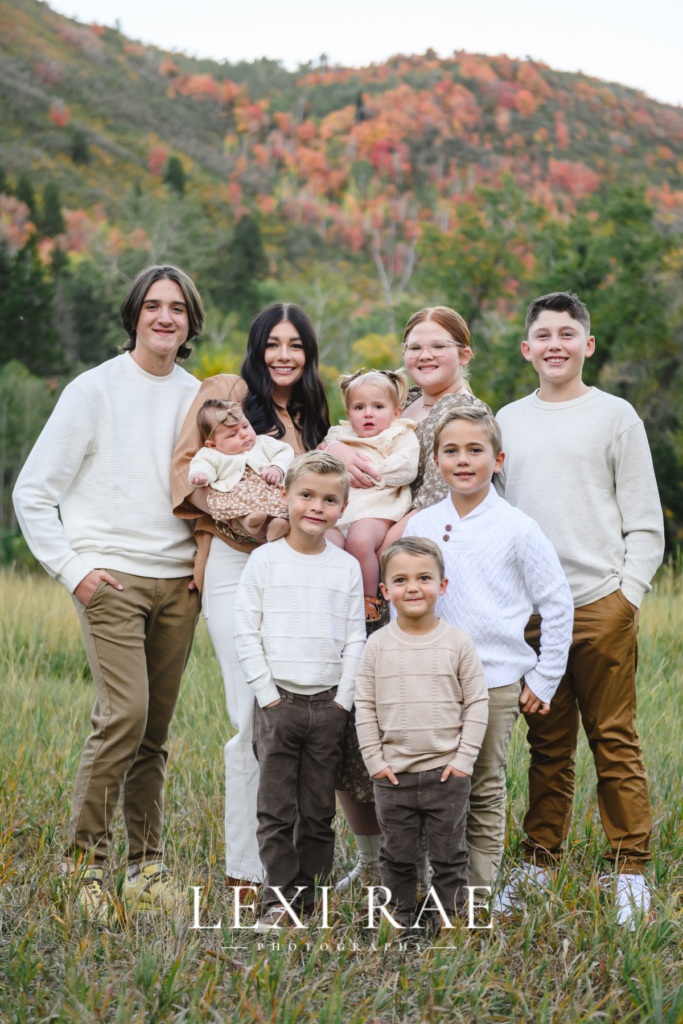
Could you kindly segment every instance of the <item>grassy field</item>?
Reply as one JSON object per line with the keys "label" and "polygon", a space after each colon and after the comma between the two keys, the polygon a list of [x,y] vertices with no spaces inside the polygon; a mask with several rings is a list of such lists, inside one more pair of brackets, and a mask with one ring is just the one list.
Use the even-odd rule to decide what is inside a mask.
{"label": "grassy field", "polygon": [[[681,776],[683,633],[683,583],[666,570],[642,610],[639,716],[655,814],[654,910],[652,922],[631,934],[618,928],[608,899],[596,885],[603,839],[596,811],[594,770],[585,742],[579,751],[579,782],[569,854],[552,887],[551,898],[530,896],[524,912],[486,932],[458,928],[430,949],[402,949],[390,933],[367,932],[363,899],[335,904],[334,930],[326,933],[316,928],[284,936],[280,948],[263,947],[253,933],[230,930],[232,905],[225,895],[222,861],[222,746],[229,728],[218,670],[205,629],[200,627],[172,732],[167,800],[167,860],[184,886],[203,885],[202,923],[224,922],[221,930],[193,931],[190,909],[178,916],[134,920],[127,928],[108,932],[84,924],[56,874],[65,836],[73,778],[88,725],[93,692],[75,613],[65,590],[46,578],[0,575],[3,714],[0,718],[0,1019],[15,1022],[241,1021],[270,1022],[467,1022],[683,1021],[682,909],[683,875],[683,796]],[[506,871],[518,857],[519,828],[525,805],[526,750],[521,722],[513,739],[509,783],[511,802]],[[124,846],[120,823],[109,885],[122,883]],[[339,822],[338,867],[351,858],[347,834]]]}

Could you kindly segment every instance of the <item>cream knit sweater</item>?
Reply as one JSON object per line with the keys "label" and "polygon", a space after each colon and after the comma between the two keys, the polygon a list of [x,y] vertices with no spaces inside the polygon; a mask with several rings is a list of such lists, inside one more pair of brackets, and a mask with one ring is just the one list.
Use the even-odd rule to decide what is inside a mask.
{"label": "cream knit sweater", "polygon": [[173,451],[189,408],[201,384],[177,364],[168,376],[158,377],[145,372],[127,352],[81,374],[67,385],[22,470],[13,494],[18,521],[31,550],[49,574],[72,592],[92,569],[106,568],[144,577],[175,578],[192,575],[196,550],[192,521],[174,517],[169,476]]}
{"label": "cream knit sweater", "polygon": [[284,475],[294,458],[294,451],[290,445],[267,435],[258,435],[252,449],[239,454],[229,455],[220,452],[216,449],[204,447],[191,459],[188,479],[196,472],[202,472],[207,475],[209,487],[222,492],[230,492],[243,477],[248,466],[257,474],[272,466],[280,469]]}
{"label": "cream knit sweater", "polygon": [[370,518],[380,518],[398,521],[408,512],[412,499],[410,483],[416,478],[420,451],[419,443],[415,435],[415,423],[409,419],[394,420],[389,428],[374,437],[362,438],[355,433],[347,421],[342,421],[339,426],[331,427],[323,443],[329,446],[335,442],[347,444],[371,461],[381,475],[381,481],[370,488],[351,488],[347,507],[337,526],[347,526],[359,519]]}
{"label": "cream knit sweater", "polygon": [[356,677],[356,723],[359,742],[368,772],[373,776],[389,765],[394,773],[423,771],[451,764],[455,768],[471,776],[486,729],[488,718],[488,692],[483,671],[472,640],[468,634],[449,625],[442,618],[435,629],[425,636],[414,636],[403,632],[395,621],[372,634],[365,647]]}

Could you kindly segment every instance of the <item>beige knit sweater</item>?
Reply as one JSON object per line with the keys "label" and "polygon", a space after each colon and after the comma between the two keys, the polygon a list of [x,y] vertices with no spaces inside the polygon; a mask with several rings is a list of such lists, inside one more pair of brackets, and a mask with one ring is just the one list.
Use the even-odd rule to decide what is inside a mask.
{"label": "beige knit sweater", "polygon": [[485,734],[488,718],[488,692],[481,664],[469,634],[439,619],[437,627],[428,635],[416,636],[403,632],[395,621],[372,634],[365,647],[356,675],[356,723],[359,743],[368,772],[374,776],[389,765],[394,773],[424,771],[450,764],[470,776]]}

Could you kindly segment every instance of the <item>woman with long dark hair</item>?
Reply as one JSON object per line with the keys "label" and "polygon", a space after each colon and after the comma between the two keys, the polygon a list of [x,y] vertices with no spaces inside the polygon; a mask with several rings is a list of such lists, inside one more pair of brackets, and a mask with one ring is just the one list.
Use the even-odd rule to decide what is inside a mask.
{"label": "woman with long dark hair", "polygon": [[241,376],[221,373],[204,381],[186,418],[173,459],[171,480],[175,515],[196,520],[195,533],[198,548],[194,578],[202,594],[202,611],[223,675],[229,716],[235,733],[225,745],[226,785],[225,831],[227,885],[260,881],[262,872],[256,837],[256,801],[259,768],[252,751],[253,690],[247,684],[233,645],[233,614],[237,586],[250,552],[265,538],[258,534],[253,542],[236,540],[229,532],[223,532],[211,514],[215,493],[209,488],[193,489],[188,483],[189,462],[203,443],[196,424],[197,411],[207,399],[216,398],[240,402],[257,434],[269,434],[290,444],[297,455],[317,447],[329,429],[329,412],[324,387],[318,371],[318,346],[313,326],[303,310],[294,304],[274,303],[258,314],[251,326]]}

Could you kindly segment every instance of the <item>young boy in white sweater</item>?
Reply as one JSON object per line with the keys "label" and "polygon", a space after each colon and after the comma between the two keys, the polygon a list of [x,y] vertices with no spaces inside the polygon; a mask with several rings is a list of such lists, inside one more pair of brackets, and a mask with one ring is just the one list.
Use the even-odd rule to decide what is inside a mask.
{"label": "young boy in white sweater", "polygon": [[[431,540],[403,537],[390,546],[380,558],[383,594],[395,610],[398,618],[372,635],[367,642],[356,677],[356,721],[359,743],[368,772],[373,776],[377,814],[382,832],[379,860],[381,883],[391,892],[396,922],[403,927],[420,927],[421,912],[415,921],[417,897],[416,862],[421,852],[421,832],[424,824],[430,863],[434,871],[433,886],[445,915],[465,912],[468,859],[465,832],[471,774],[487,727],[488,693],[480,660],[470,636],[435,616],[435,605],[448,586],[441,551]],[[434,931],[439,930],[439,916],[431,914],[427,924]]]}
{"label": "young boy in white sweater", "polygon": [[[450,489],[448,498],[418,513],[408,522],[404,536],[425,537],[437,542],[443,553],[449,586],[436,605],[438,616],[470,634],[482,663],[489,692],[488,726],[472,775],[467,837],[470,861],[470,886],[477,886],[474,902],[486,902],[495,882],[504,847],[506,799],[505,771],[511,734],[521,707],[532,720],[546,713],[564,672],[571,638],[573,608],[568,584],[554,549],[533,520],[501,499],[490,481],[504,463],[500,429],[488,406],[465,402],[451,407],[435,427],[434,454],[437,470]],[[535,605],[544,617],[540,658],[525,641],[524,630]]]}
{"label": "young boy in white sweater", "polygon": [[[497,484],[506,500],[535,519],[555,547],[569,582],[575,607],[572,644],[567,669],[546,719],[527,718],[531,757],[525,851],[531,877],[544,881],[548,867],[557,862],[569,830],[574,790],[574,766],[580,714],[594,758],[598,779],[598,806],[609,844],[604,858],[614,866],[619,921],[632,925],[632,906],[647,912],[650,900],[642,872],[649,859],[652,822],[646,776],[635,720],[635,676],[637,660],[638,607],[662,558],[664,543],[662,512],[645,428],[630,403],[582,383],[583,363],[595,350],[588,311],[576,295],[561,292],[542,296],[528,307],[522,353],[539,374],[540,390],[498,412],[508,454]],[[527,630],[527,642],[538,647],[540,619],[534,615]]]}
{"label": "young boy in white sweater", "polygon": [[364,595],[359,562],[325,539],[325,531],[335,526],[348,501],[349,477],[341,460],[316,450],[296,458],[287,471],[282,494],[289,510],[290,532],[286,537],[258,548],[250,557],[238,587],[235,609],[235,644],[247,681],[255,694],[253,744],[260,771],[257,806],[259,852],[265,869],[264,900],[268,908],[256,926],[258,932],[277,928],[287,911],[283,899],[307,910],[315,902],[315,881],[324,884],[332,871],[334,851],[335,780],[348,714],[353,706],[356,668],[365,643]]}

